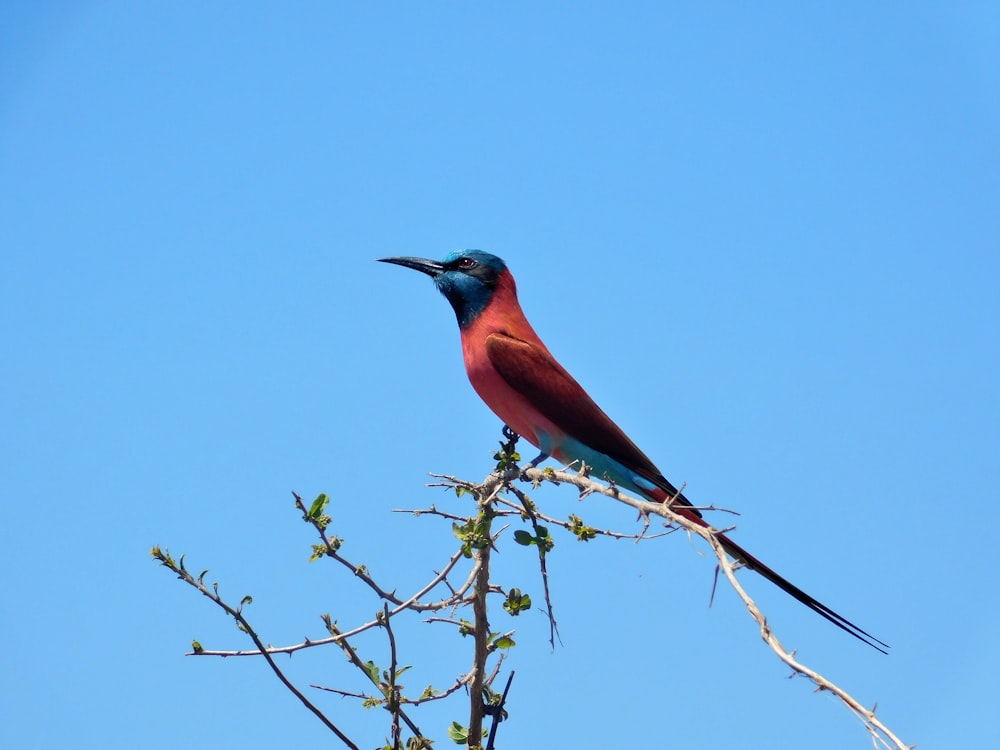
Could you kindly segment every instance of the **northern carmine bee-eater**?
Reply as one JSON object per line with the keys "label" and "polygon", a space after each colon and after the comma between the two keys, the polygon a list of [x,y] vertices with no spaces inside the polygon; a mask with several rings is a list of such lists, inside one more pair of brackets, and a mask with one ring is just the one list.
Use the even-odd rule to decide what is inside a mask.
{"label": "northern carmine bee-eater", "polygon": [[[380,260],[426,273],[451,304],[457,316],[468,379],[480,397],[507,426],[542,451],[532,465],[551,456],[564,463],[582,462],[591,468],[593,476],[605,478],[654,502],[669,503],[673,510],[696,524],[707,526],[698,509],[665,478],[655,465],[586,393],[574,378],[557,362],[529,324],[517,300],[515,282],[504,261],[491,254],[476,250],[454,252],[441,261],[409,257],[393,257]],[[717,538],[729,555],[843,630],[885,654],[888,646],[806,593],[721,533]]]}

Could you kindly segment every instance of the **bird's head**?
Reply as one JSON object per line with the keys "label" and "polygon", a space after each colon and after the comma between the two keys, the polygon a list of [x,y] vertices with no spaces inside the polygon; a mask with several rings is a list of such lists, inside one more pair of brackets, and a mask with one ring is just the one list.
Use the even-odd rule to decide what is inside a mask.
{"label": "bird's head", "polygon": [[455,311],[460,327],[464,327],[470,323],[487,307],[502,276],[507,270],[506,264],[497,256],[478,250],[464,250],[451,253],[441,261],[410,257],[395,257],[380,259],[381,262],[391,263],[420,271],[432,277],[437,288],[450,302]]}

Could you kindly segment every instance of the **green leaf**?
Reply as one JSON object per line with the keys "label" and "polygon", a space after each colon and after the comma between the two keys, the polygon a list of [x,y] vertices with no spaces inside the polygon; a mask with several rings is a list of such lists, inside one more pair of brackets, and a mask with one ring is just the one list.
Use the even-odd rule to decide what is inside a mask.
{"label": "green leaf", "polygon": [[369,660],[364,665],[367,673],[372,682],[377,685],[379,684],[380,672],[378,665]]}
{"label": "green leaf", "polygon": [[319,519],[329,502],[329,496],[325,493],[320,493],[313,502],[308,513],[309,517],[314,520]]}
{"label": "green leaf", "polygon": [[522,529],[514,532],[514,538],[515,542],[523,546],[529,546],[536,543],[536,538],[528,532]]}
{"label": "green leaf", "polygon": [[201,653],[203,650],[203,648],[199,641],[195,640],[192,640],[192,648],[195,653]]}
{"label": "green leaf", "polygon": [[449,737],[455,744],[467,744],[468,740],[468,729],[457,722],[452,722],[447,731]]}
{"label": "green leaf", "polygon": [[515,641],[511,638],[507,636],[503,636],[498,638],[493,642],[493,646],[498,649],[508,649],[516,645]]}

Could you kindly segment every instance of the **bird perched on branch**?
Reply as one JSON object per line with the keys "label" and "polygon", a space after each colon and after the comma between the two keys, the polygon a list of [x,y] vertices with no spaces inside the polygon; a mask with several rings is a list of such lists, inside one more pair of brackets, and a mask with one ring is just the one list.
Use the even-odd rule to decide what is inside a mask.
{"label": "bird perched on branch", "polygon": [[[410,257],[393,257],[380,260],[426,273],[451,304],[457,317],[468,378],[479,396],[507,426],[542,451],[531,466],[551,456],[565,463],[584,462],[596,477],[603,477],[652,501],[669,504],[670,508],[699,526],[708,526],[692,503],[666,479],[654,464],[587,394],[574,378],[558,363],[531,327],[517,300],[515,282],[503,259],[477,249],[452,253],[441,261]],[[721,533],[716,537],[728,554],[846,632],[885,654],[887,646],[787,580]]]}

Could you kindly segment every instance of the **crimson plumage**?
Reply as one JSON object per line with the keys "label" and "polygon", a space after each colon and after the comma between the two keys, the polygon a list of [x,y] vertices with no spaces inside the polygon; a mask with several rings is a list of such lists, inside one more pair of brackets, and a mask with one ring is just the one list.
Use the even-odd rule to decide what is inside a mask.
{"label": "crimson plumage", "polygon": [[[604,477],[655,502],[670,502],[672,509],[698,525],[708,526],[692,503],[664,477],[657,467],[609,417],[552,355],[528,322],[518,302],[515,281],[505,263],[496,256],[477,250],[455,252],[439,262],[420,258],[398,257],[381,260],[427,273],[454,308],[460,328],[464,361],[470,382],[483,401],[514,431],[542,451],[537,461],[551,456],[565,463],[581,461],[591,467],[593,476]],[[739,546],[725,534],[716,537],[731,556],[843,630],[884,654],[887,645],[812,597]]]}

